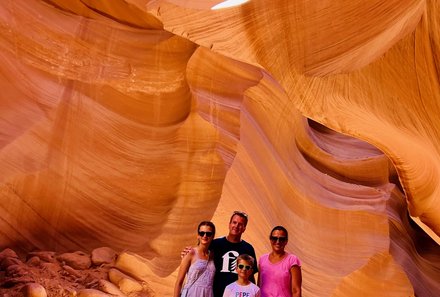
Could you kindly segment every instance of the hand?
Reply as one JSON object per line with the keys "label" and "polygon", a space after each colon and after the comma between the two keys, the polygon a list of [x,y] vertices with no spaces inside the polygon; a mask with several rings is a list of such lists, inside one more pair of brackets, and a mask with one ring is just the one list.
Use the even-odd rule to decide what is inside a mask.
{"label": "hand", "polygon": [[188,246],[184,248],[181,252],[181,258],[185,257],[192,249],[192,247],[190,246]]}

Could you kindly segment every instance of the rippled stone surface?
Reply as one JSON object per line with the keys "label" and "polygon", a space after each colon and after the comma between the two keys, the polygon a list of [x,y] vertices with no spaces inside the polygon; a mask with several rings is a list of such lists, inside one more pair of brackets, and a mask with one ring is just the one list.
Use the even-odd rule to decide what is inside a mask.
{"label": "rippled stone surface", "polygon": [[213,11],[208,9],[221,1],[147,0],[111,1],[11,0],[0,3],[0,164],[0,247],[26,252],[36,249],[69,252],[106,246],[135,253],[143,265],[140,274],[154,292],[171,293],[182,246],[195,243],[195,228],[200,220],[213,219],[222,235],[226,230],[231,211],[241,208],[251,215],[245,239],[253,243],[259,256],[270,249],[267,236],[273,225],[284,224],[291,234],[288,248],[303,261],[303,296],[435,296],[440,294],[440,240],[439,161],[440,101],[440,7],[438,1],[391,0],[355,1],[271,1],[253,0],[239,7]]}

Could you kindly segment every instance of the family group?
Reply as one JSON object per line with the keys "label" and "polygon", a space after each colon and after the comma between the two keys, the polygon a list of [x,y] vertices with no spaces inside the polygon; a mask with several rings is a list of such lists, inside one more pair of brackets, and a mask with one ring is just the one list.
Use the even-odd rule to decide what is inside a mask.
{"label": "family group", "polygon": [[[288,231],[282,226],[277,226],[273,228],[269,235],[272,251],[260,257],[257,265],[255,253],[253,246],[241,238],[248,223],[248,215],[240,211],[234,211],[229,222],[229,232],[226,236],[214,239],[215,235],[215,225],[209,221],[204,221],[199,224],[197,231],[198,245],[194,247],[187,247],[182,253],[182,260],[179,270],[174,290],[174,297],[300,297],[302,277],[300,260],[294,255],[284,250],[288,240]],[[253,275],[258,272],[257,283]]]}

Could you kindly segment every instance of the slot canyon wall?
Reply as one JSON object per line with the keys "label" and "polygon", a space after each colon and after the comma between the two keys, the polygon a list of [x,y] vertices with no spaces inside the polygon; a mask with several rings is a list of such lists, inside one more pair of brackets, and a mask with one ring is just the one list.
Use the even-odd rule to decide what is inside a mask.
{"label": "slot canyon wall", "polygon": [[140,255],[148,268],[144,279],[158,296],[171,294],[183,246],[196,243],[195,226],[202,220],[213,220],[220,236],[226,233],[230,213],[238,208],[250,214],[250,222],[243,237],[254,245],[258,256],[270,249],[268,234],[274,225],[285,225],[291,234],[287,248],[302,259],[303,296],[440,296],[440,288],[440,28],[440,2],[435,0],[308,1],[254,0],[237,7],[219,10],[209,10],[219,0],[104,0],[4,0],[0,5],[0,164],[0,248],[9,247],[23,253],[34,250],[87,251],[103,246]]}

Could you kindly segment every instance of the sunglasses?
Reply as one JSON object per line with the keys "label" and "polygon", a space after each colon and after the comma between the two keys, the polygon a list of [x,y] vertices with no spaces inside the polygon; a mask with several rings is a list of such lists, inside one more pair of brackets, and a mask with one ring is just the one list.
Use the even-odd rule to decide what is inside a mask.
{"label": "sunglasses", "polygon": [[207,231],[209,232],[202,231],[198,231],[198,235],[202,237],[204,237],[206,235],[207,237],[211,237],[213,236],[213,232]]}
{"label": "sunglasses", "polygon": [[238,264],[238,268],[241,270],[243,270],[243,269],[247,271],[251,269],[252,269],[252,267],[248,265],[240,264]]}
{"label": "sunglasses", "polygon": [[248,214],[244,212],[240,211],[235,211],[234,210],[233,215],[238,215],[243,217],[248,218]]}
{"label": "sunglasses", "polygon": [[283,243],[287,241],[287,237],[280,237],[270,236],[270,240],[273,242],[277,242],[277,241],[281,243]]}

